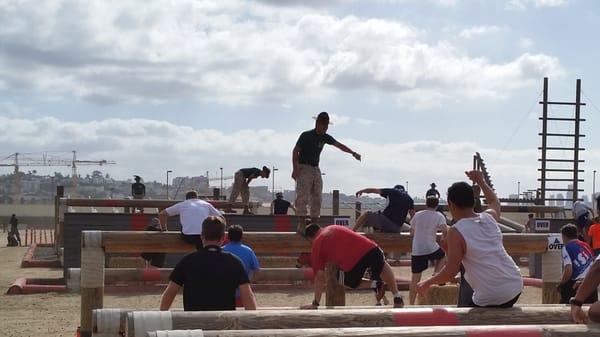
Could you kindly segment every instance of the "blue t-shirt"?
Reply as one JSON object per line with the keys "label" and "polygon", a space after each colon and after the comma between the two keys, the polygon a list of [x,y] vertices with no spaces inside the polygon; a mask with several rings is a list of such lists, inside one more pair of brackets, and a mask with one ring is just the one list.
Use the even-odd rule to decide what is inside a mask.
{"label": "blue t-shirt", "polygon": [[590,246],[585,242],[578,240],[573,240],[564,245],[562,253],[563,261],[563,265],[572,265],[572,273],[571,280],[579,280],[584,278],[587,271],[593,262],[594,260],[594,255]]}
{"label": "blue t-shirt", "polygon": [[391,220],[399,226],[402,226],[406,219],[409,210],[414,208],[414,202],[412,198],[406,192],[399,189],[381,189],[381,196],[388,199],[388,204],[383,213],[387,218]]}
{"label": "blue t-shirt", "polygon": [[229,252],[235,255],[241,260],[245,270],[249,277],[251,273],[258,271],[260,267],[258,260],[253,250],[249,247],[241,243],[231,242],[222,247],[223,251]]}

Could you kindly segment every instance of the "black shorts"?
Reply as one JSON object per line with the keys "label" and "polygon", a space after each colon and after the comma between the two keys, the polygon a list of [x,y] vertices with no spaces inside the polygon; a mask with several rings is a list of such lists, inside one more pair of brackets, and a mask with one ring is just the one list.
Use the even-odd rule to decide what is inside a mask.
{"label": "black shorts", "polygon": [[445,257],[445,253],[442,248],[438,248],[435,252],[427,255],[416,255],[411,256],[411,269],[412,273],[420,273],[428,268],[429,261],[434,261],[439,260]]}
{"label": "black shorts", "polygon": [[201,235],[199,234],[195,234],[189,235],[181,233],[181,239],[185,242],[196,246],[197,249],[199,249],[203,248],[203,244],[201,239]]}
{"label": "black shorts", "polygon": [[385,262],[385,258],[383,253],[379,247],[375,247],[366,253],[350,271],[344,272],[344,284],[349,287],[355,289],[359,286],[368,267],[370,270],[371,280],[381,280],[381,275]]}

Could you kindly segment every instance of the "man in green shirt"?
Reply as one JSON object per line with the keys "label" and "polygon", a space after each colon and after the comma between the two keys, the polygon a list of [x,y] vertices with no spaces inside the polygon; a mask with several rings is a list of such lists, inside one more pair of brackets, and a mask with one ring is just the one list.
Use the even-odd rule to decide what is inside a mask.
{"label": "man in green shirt", "polygon": [[[296,214],[304,216],[308,213],[307,208],[310,203],[310,217],[316,220],[320,215],[322,196],[322,190],[323,184],[319,164],[320,156],[325,144],[332,145],[345,152],[351,154],[357,160],[361,161],[361,155],[355,152],[343,144],[337,141],[331,136],[327,132],[330,122],[329,116],[327,112],[321,112],[316,118],[315,128],[304,132],[300,136],[293,150],[293,168],[292,177],[296,182],[296,197],[295,206],[297,211]],[[302,223],[297,230],[302,231]]]}

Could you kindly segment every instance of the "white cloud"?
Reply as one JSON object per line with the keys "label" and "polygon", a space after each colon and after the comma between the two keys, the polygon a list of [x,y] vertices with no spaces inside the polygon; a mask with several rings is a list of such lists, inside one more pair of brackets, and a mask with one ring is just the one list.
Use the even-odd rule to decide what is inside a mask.
{"label": "white cloud", "polygon": [[[241,105],[269,101],[284,104],[294,97],[325,97],[352,89],[366,89],[396,94],[400,97],[412,97],[417,92],[430,92],[432,97],[504,97],[508,91],[548,74],[556,76],[564,71],[557,58],[545,54],[523,55],[498,63],[472,56],[448,42],[425,43],[424,31],[402,22],[379,19],[365,19],[352,16],[338,17],[305,7],[277,6],[240,0],[198,1],[107,2],[103,1],[75,2],[65,0],[48,2],[26,1],[8,3],[0,6],[0,16],[4,21],[0,29],[0,87],[39,93],[43,96],[76,96],[100,104],[117,104],[121,102],[157,103],[187,99],[217,102],[230,105]],[[519,72],[509,71],[521,67]]]}
{"label": "white cloud", "polygon": [[533,45],[533,40],[529,38],[524,37],[519,39],[519,43],[520,47],[524,49],[528,49],[532,47]]}
{"label": "white cloud", "polygon": [[563,6],[568,4],[568,0],[509,0],[506,4],[506,8],[510,10],[525,10],[528,6],[532,4],[537,8],[546,7],[556,7]]}
{"label": "white cloud", "polygon": [[497,26],[474,26],[476,27],[472,27],[464,29],[458,34],[462,38],[469,39],[480,36],[492,34],[497,33],[503,30],[501,27]]}
{"label": "white cloud", "polygon": [[[166,169],[174,170],[174,176],[190,176],[203,174],[207,171],[214,172],[220,167],[232,173],[241,167],[267,165],[273,165],[279,168],[276,185],[292,190],[294,185],[291,179],[291,150],[300,133],[283,133],[268,129],[258,130],[240,130],[228,133],[210,129],[196,129],[160,121],[141,119],[110,119],[87,122],[66,122],[53,118],[25,119],[0,117],[0,148],[7,152],[38,152],[44,150],[78,151],[80,159],[102,159],[115,160],[118,165],[102,167],[102,171],[121,178],[130,177],[134,172],[149,180],[162,180]],[[535,188],[537,184],[538,152],[535,148],[520,150],[503,150],[484,147],[476,142],[444,142],[425,140],[381,144],[365,140],[336,138],[364,156],[362,162],[357,162],[350,156],[332,147],[327,147],[322,154],[321,167],[326,174],[325,180],[326,190],[339,189],[346,193],[352,193],[359,188],[389,186],[407,181],[413,194],[422,196],[430,182],[435,181],[443,191],[452,182],[465,179],[463,172],[471,166],[473,154],[477,151],[482,153],[497,189],[502,196],[512,193],[517,180],[521,182],[522,190]],[[600,151],[594,150],[585,152],[586,166],[598,167]],[[81,174],[87,173],[95,168],[81,167]],[[268,185],[267,181],[260,180],[255,184]],[[0,172],[9,173],[8,169]]]}

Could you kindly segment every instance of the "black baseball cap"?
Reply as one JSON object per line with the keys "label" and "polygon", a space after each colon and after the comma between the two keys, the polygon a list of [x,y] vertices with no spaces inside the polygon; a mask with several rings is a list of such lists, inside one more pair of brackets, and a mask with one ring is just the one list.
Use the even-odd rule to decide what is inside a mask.
{"label": "black baseball cap", "polygon": [[394,189],[398,189],[399,190],[404,191],[405,189],[403,185],[396,185],[395,184]]}

